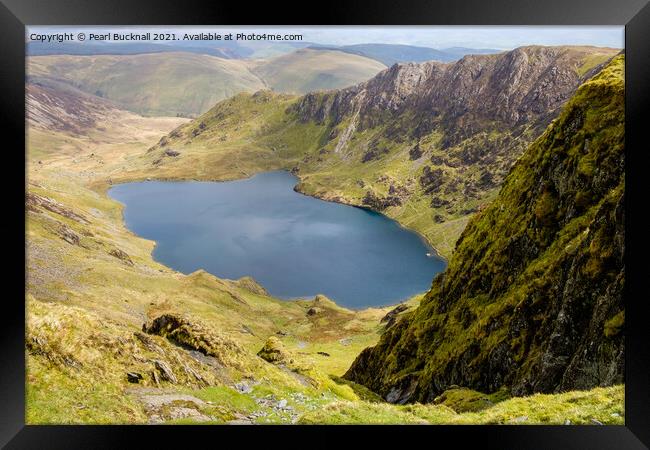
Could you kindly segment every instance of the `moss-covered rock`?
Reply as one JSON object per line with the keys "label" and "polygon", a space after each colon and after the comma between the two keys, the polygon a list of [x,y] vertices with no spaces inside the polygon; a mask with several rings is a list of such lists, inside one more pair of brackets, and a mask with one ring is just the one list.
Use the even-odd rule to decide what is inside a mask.
{"label": "moss-covered rock", "polygon": [[466,388],[453,386],[434,399],[433,403],[446,406],[458,413],[482,411],[493,406],[500,401],[506,400],[509,396],[505,390],[496,392],[495,394],[489,395]]}
{"label": "moss-covered rock", "polygon": [[263,347],[257,354],[259,356],[266,361],[275,364],[286,364],[291,362],[291,358],[289,353],[286,349],[281,340],[274,336],[270,336],[267,340]]}
{"label": "moss-covered rock", "polygon": [[241,345],[230,338],[220,334],[180,315],[171,313],[162,315],[143,325],[142,330],[147,333],[165,337],[178,345],[215,358],[223,365],[244,368],[245,362],[248,357],[248,353]]}

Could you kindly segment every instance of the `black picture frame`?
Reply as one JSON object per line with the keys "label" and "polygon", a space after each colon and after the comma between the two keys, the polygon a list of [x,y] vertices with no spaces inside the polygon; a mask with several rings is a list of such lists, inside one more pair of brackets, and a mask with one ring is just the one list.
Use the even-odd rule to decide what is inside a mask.
{"label": "black picture frame", "polygon": [[[0,240],[5,260],[0,331],[0,444],[10,448],[128,448],[143,436],[148,448],[165,447],[175,441],[185,443],[184,448],[198,447],[198,438],[219,447],[234,438],[245,444],[252,438],[264,439],[266,443],[318,448],[338,445],[351,434],[366,434],[363,438],[387,443],[391,439],[403,445],[452,445],[457,448],[473,442],[479,448],[638,449],[650,447],[650,351],[647,321],[647,265],[644,261],[648,240],[643,221],[646,192],[643,174],[648,151],[644,122],[650,102],[650,8],[647,0],[495,0],[463,0],[392,2],[376,0],[343,4],[282,3],[214,2],[154,0],[0,0],[1,85],[0,116],[2,127],[3,198],[0,202],[4,217],[0,221]],[[54,426],[25,425],[25,335],[24,280],[26,267],[18,264],[26,249],[17,236],[25,233],[25,206],[24,201],[25,173],[18,169],[25,143],[25,25],[265,25],[270,23],[307,25],[624,25],[626,61],[626,309],[626,426],[396,426],[370,427],[276,426],[246,427]],[[306,439],[296,438],[295,434],[306,435]]]}

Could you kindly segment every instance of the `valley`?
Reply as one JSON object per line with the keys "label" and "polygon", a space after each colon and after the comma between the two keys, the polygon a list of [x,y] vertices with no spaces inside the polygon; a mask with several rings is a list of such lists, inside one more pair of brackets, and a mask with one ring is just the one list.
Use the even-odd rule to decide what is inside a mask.
{"label": "valley", "polygon": [[[249,85],[231,88],[202,85],[216,97],[174,99],[158,92],[148,100],[111,86],[67,79],[41,56],[28,83],[27,218],[27,423],[291,423],[624,424],[624,387],[616,367],[602,387],[584,378],[549,387],[536,385],[524,375],[538,368],[532,355],[547,349],[544,336],[520,335],[516,356],[526,370],[502,375],[501,382],[484,383],[483,355],[495,353],[509,328],[493,325],[523,307],[539,308],[545,299],[530,299],[529,291],[548,287],[532,284],[536,274],[550,272],[580,256],[584,272],[612,297],[588,329],[602,343],[590,362],[622,350],[619,331],[624,321],[616,291],[619,244],[603,238],[622,191],[615,170],[611,179],[596,171],[602,155],[615,168],[622,146],[596,153],[619,139],[618,97],[622,88],[622,55],[609,64],[618,51],[594,48],[528,47],[501,54],[469,56],[456,63],[399,64],[390,68],[362,64],[341,78],[305,73],[295,93],[276,93],[256,84],[261,75],[283,89],[288,58],[275,68],[240,62],[206,67],[206,73],[231,70],[239,84],[241,69],[254,76]],[[123,206],[107,195],[115,184],[148,180],[235,180],[274,170],[290,170],[299,178],[298,191],[322,199],[375,209],[425,237],[450,263],[428,293],[416,295],[396,306],[348,310],[322,295],[292,302],[275,298],[255,278],[221,279],[201,270],[183,275],[151,257],[156,244],[133,233],[124,224]],[[580,173],[581,199],[568,199],[557,180],[538,187],[529,172],[539,161],[555,161],[547,152],[551,141],[570,154],[569,174]],[[440,358],[454,365],[460,356],[477,368],[475,378],[439,369]],[[530,254],[518,255],[502,241],[506,236],[525,236],[531,230]],[[514,284],[505,301],[501,291],[484,292],[489,277],[501,288]],[[75,76],[85,73],[79,59],[57,57],[73,67]],[[499,212],[505,207],[523,217],[509,225]],[[522,191],[531,192],[524,212],[515,207]],[[450,296],[447,304],[437,301],[443,278]],[[498,254],[521,261],[510,272]],[[314,89],[314,76],[327,91],[297,95]],[[503,239],[488,239],[490,229],[499,230]],[[560,230],[549,224],[563,214]],[[527,226],[531,219],[545,225],[540,229]],[[170,116],[202,114],[194,120]],[[429,343],[436,342],[435,354],[427,354]],[[584,237],[588,225],[598,236]],[[464,284],[468,293],[454,298]]]}

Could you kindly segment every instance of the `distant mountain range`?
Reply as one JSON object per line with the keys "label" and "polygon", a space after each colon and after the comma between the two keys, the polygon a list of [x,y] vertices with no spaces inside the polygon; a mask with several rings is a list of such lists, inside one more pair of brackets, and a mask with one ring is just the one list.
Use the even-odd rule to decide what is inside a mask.
{"label": "distant mountain range", "polygon": [[[272,58],[251,60],[226,58],[198,52],[175,52],[172,56],[166,48],[159,52],[140,54],[56,55],[29,56],[27,72],[29,82],[51,87],[62,86],[73,87],[87,93],[110,100],[122,109],[146,115],[177,116],[193,117],[206,111],[219,101],[241,92],[252,92],[269,88],[279,92],[302,94],[310,91],[348,87],[371,78],[386,67],[383,63],[364,56],[343,53],[339,51],[303,49]],[[148,44],[142,44],[141,49],[146,49]]]}
{"label": "distant mountain range", "polygon": [[356,44],[358,45],[336,46],[315,45],[310,48],[336,50],[368,57],[379,61],[388,66],[398,63],[407,62],[415,62],[434,61],[449,62],[457,60],[468,54],[487,54],[498,53],[502,50],[490,49],[478,49],[458,47],[439,49],[407,45],[381,44]]}
{"label": "distant mountain range", "polygon": [[194,41],[190,42],[178,41],[173,44],[167,44],[144,42],[136,42],[127,44],[110,42],[84,43],[70,42],[64,43],[27,42],[27,54],[32,56],[45,55],[117,55],[171,52],[179,51],[209,55],[229,59],[264,58],[283,55],[305,47],[320,50],[336,50],[375,59],[388,66],[402,62],[422,62],[432,60],[446,62],[455,61],[469,54],[484,54],[497,53],[501,51],[496,49],[480,49],[460,47],[453,47],[443,49],[406,45],[372,43],[341,46],[318,44],[306,42],[259,42],[242,44],[236,41],[222,41],[217,44],[211,41]]}
{"label": "distant mountain range", "polygon": [[179,41],[172,44],[166,44],[147,42],[119,43],[109,42],[85,43],[73,42],[56,43],[38,42],[28,42],[26,48],[26,54],[30,56],[53,55],[121,55],[168,52],[187,52],[215,56],[228,59],[243,59],[253,55],[254,50],[240,45],[235,41],[229,42],[220,42],[218,46],[213,42],[207,41],[193,41],[189,42]]}

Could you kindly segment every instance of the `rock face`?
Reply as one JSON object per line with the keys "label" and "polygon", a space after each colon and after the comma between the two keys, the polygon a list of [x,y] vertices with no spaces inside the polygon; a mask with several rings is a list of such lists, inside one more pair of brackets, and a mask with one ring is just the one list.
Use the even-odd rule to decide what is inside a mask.
{"label": "rock face", "polygon": [[[624,314],[623,291],[625,278],[624,249],[624,57],[619,55],[598,74],[583,84],[558,117],[528,149],[509,174],[495,200],[472,219],[460,237],[447,270],[436,279],[419,307],[386,331],[377,345],[364,350],[343,377],[364,385],[393,402],[430,402],[454,384],[490,393],[504,387],[519,396],[537,392],[555,392],[623,382],[624,370]],[[467,106],[477,114],[489,109],[511,124],[529,118],[540,105],[551,106],[561,98],[542,91],[547,77],[568,77],[561,71],[546,71],[536,82],[524,68],[513,72],[508,82],[530,84],[530,89],[512,96],[519,106],[512,113],[501,109],[498,97],[482,105]],[[506,68],[529,56],[518,52],[503,58]],[[428,71],[412,71],[408,78],[412,86]],[[400,98],[382,99],[388,109],[400,103]],[[481,70],[468,72],[479,79]],[[463,84],[463,75],[456,82]]]}
{"label": "rock face", "polygon": [[453,126],[460,137],[474,134],[486,125],[481,121],[498,122],[509,127],[532,123],[550,115],[571,96],[586,74],[581,74],[578,65],[584,64],[584,57],[594,52],[593,48],[575,47],[549,47],[532,46],[492,55],[469,55],[452,64],[435,62],[396,64],[364,83],[345,89],[328,93],[312,93],[305,95],[296,108],[304,120],[324,121],[331,119],[336,123],[358,111],[359,118],[357,130],[375,127],[387,115],[396,117],[407,112],[416,112],[430,120],[418,121],[426,129],[442,118]]}

